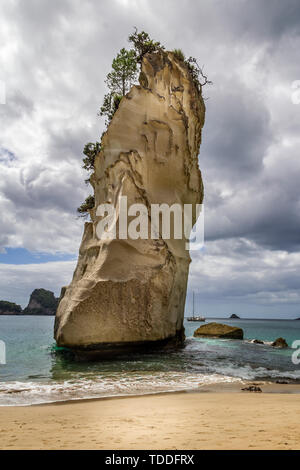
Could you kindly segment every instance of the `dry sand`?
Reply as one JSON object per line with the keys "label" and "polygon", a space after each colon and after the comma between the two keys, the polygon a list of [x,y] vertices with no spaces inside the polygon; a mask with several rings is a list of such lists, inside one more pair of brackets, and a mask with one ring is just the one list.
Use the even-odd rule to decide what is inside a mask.
{"label": "dry sand", "polygon": [[[213,389],[202,389],[203,393],[178,393],[147,396],[90,400],[37,406],[15,407],[0,407],[0,449],[178,449],[300,449],[300,393],[289,393],[296,390],[289,386],[283,386],[286,393],[256,393],[224,391],[220,393],[213,393]],[[264,392],[274,390],[266,388]]]}

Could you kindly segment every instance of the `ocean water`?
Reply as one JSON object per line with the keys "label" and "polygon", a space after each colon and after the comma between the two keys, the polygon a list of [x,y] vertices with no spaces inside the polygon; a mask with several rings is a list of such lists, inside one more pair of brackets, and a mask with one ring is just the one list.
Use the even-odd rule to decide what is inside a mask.
{"label": "ocean water", "polygon": [[202,385],[226,382],[241,382],[247,380],[259,380],[274,381],[280,379],[285,379],[300,384],[300,365],[293,364],[291,357],[294,350],[290,348],[283,350],[275,349],[268,345],[252,344],[251,340],[255,338],[270,342],[280,336],[285,337],[290,347],[294,340],[300,340],[300,321],[282,320],[219,320],[223,323],[242,327],[245,335],[244,341],[193,338],[193,332],[201,323],[185,321],[186,335],[186,343],[184,348],[177,351],[159,352],[144,354],[133,354],[117,359],[98,362],[74,362],[56,352],[53,337],[54,318],[37,316],[0,316],[0,339],[6,342],[6,365],[0,365],[0,405],[21,405],[43,403],[76,399],[142,394],[197,389]]}

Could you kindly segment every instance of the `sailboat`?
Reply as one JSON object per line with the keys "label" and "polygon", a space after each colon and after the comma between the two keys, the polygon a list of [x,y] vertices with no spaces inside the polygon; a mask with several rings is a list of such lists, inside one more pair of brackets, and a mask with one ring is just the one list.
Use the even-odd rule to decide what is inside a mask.
{"label": "sailboat", "polygon": [[202,322],[206,321],[204,320],[206,319],[202,316],[195,316],[194,308],[195,304],[194,299],[194,290],[193,293],[193,315],[191,317],[187,317],[187,321]]}

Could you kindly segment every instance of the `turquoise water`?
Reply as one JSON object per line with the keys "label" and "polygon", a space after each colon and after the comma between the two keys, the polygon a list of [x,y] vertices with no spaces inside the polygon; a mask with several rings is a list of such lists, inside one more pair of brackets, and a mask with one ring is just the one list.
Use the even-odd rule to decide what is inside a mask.
{"label": "turquoise water", "polygon": [[300,321],[236,320],[219,319],[224,323],[242,327],[245,335],[244,341],[193,338],[193,332],[201,323],[185,322],[187,340],[184,348],[173,352],[157,352],[150,354],[133,354],[116,360],[87,363],[76,363],[56,353],[53,337],[54,317],[10,316],[0,316],[0,339],[6,342],[6,365],[0,365],[0,405],[26,404],[50,402],[71,399],[150,393],[191,389],[196,389],[203,384],[227,382],[240,382],[244,380],[272,380],[285,379],[300,383],[300,365],[293,364],[291,357],[294,349],[278,350],[268,345],[258,345],[250,342],[255,338],[270,342],[280,336],[285,337],[290,347],[294,340],[300,339]]}

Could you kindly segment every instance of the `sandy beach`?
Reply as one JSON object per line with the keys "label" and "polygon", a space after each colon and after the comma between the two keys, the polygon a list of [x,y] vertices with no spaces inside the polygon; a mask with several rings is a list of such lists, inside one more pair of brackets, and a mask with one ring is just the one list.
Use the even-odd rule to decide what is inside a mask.
{"label": "sandy beach", "polygon": [[0,407],[0,449],[173,449],[300,449],[300,401],[299,386],[265,386],[263,393],[250,393],[228,388],[216,393],[213,389],[208,388],[200,393],[175,393],[146,396],[79,401],[36,406]]}

